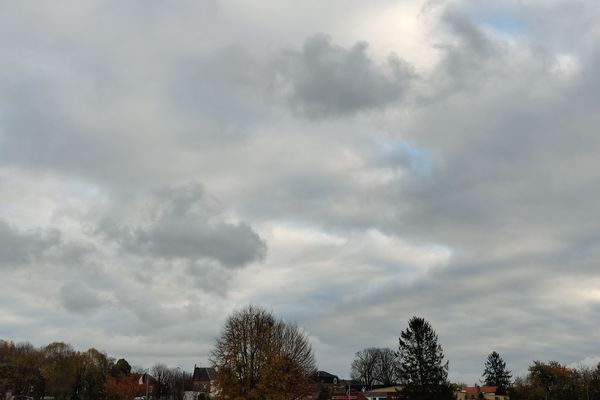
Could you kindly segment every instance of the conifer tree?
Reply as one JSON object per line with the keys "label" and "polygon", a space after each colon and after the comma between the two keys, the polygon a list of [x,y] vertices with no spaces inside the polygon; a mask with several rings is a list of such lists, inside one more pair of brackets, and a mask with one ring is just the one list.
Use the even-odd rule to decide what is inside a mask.
{"label": "conifer tree", "polygon": [[497,386],[496,394],[501,395],[506,394],[511,384],[511,379],[512,377],[511,372],[506,369],[506,364],[497,352],[493,351],[488,357],[485,363],[485,368],[482,377],[482,382],[488,386]]}
{"label": "conifer tree", "polygon": [[437,400],[452,399],[453,395],[448,380],[448,361],[444,362],[444,355],[436,333],[424,318],[414,317],[410,319],[408,328],[402,332],[399,341],[399,367],[400,377],[404,386],[403,397],[413,400]]}

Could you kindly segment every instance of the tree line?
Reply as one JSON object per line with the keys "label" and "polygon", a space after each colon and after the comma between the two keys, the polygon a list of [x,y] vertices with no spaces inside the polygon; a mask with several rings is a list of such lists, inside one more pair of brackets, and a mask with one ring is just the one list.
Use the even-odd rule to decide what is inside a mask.
{"label": "tree line", "polygon": [[[357,352],[351,366],[351,378],[369,389],[375,385],[387,385],[395,384],[402,385],[404,389],[399,397],[414,400],[423,400],[452,399],[455,392],[466,384],[451,384],[447,379],[448,361],[444,361],[444,355],[436,334],[429,323],[422,318],[414,317],[409,321],[408,328],[399,336],[399,346],[397,351],[387,348],[367,348]],[[583,366],[572,368],[555,361],[545,362],[535,361],[529,366],[527,375],[513,379],[511,372],[498,352],[492,351],[484,362],[480,384],[486,386],[496,386],[496,395],[508,395],[511,400],[600,400],[600,363],[593,367]],[[482,392],[478,398],[483,398]]]}
{"label": "tree line", "polygon": [[398,397],[414,400],[449,400],[454,398],[454,390],[448,379],[448,362],[444,360],[444,355],[436,333],[428,321],[422,318],[414,317],[409,320],[408,327],[400,333],[398,350],[383,348],[368,348],[357,352],[351,366],[351,377],[369,390],[375,384],[386,385],[401,385],[403,388]]}
{"label": "tree line", "polygon": [[[219,399],[236,400],[297,400],[316,395],[316,366],[315,357],[307,334],[295,324],[276,318],[265,309],[251,305],[234,312],[228,317],[211,353],[209,360],[216,373],[211,383],[213,396]],[[93,348],[83,352],[75,351],[69,344],[53,343],[41,348],[0,340],[0,395],[4,396],[7,391],[37,399],[49,396],[57,400],[130,400],[145,392],[137,380],[142,369],[133,367],[123,358],[117,360]],[[367,389],[376,385],[398,385],[403,387],[396,397],[408,400],[450,400],[461,385],[451,384],[448,378],[449,367],[436,333],[429,322],[422,318],[412,317],[406,329],[400,332],[397,349],[370,347],[357,352],[351,366],[351,378]],[[493,351],[484,362],[481,385],[497,387],[496,395],[507,394],[514,400],[600,400],[600,364],[593,368],[585,367],[571,368],[555,361],[547,362],[533,361],[525,376],[512,379],[512,374],[499,354]],[[165,399],[182,400],[183,391],[191,386],[191,375],[177,368],[170,368],[163,364],[156,364],[149,370],[158,389],[153,396]],[[330,398],[331,392],[322,390],[318,395],[319,400]]]}
{"label": "tree line", "polygon": [[529,366],[527,376],[516,378],[509,392],[511,396],[511,400],[534,400],[538,399],[551,400],[596,400],[600,399],[600,363],[594,367],[584,366],[580,366],[575,368],[569,367],[556,361],[545,362],[535,361]]}
{"label": "tree line", "polygon": [[[0,395],[4,398],[7,392],[37,399],[51,397],[57,400],[132,400],[136,395],[145,394],[145,387],[138,382],[139,374],[147,372],[138,367],[132,367],[123,357],[117,360],[96,349],[92,348],[84,352],[76,351],[68,344],[57,342],[38,348],[28,343],[15,343],[0,339]],[[191,376],[176,368],[169,368],[165,365],[157,363],[150,370],[150,375],[154,377],[157,395],[175,400],[182,400],[184,386],[191,380]]]}

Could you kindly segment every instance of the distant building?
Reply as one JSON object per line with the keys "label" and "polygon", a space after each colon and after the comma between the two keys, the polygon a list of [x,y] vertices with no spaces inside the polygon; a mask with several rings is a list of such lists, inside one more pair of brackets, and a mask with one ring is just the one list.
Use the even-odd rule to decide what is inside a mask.
{"label": "distant building", "polygon": [[340,386],[340,381],[338,376],[332,374],[325,371],[318,371],[314,373],[312,380],[312,387],[310,390],[311,394],[308,398],[329,398],[334,391]]}
{"label": "distant building", "polygon": [[213,368],[205,367],[200,367],[194,366],[194,369],[190,387],[184,393],[184,400],[197,400],[204,395],[209,395],[214,394],[214,387],[213,383],[216,372]]}
{"label": "distant building", "polygon": [[459,389],[456,393],[456,400],[477,400],[481,398],[485,400],[509,400],[509,396],[505,395],[496,395],[497,386],[478,386],[477,385],[470,387],[466,386]]}
{"label": "distant building", "polygon": [[336,386],[339,384],[339,380],[338,376],[332,374],[325,371],[318,371],[316,374],[315,379],[317,383]]}
{"label": "distant building", "polygon": [[363,395],[369,400],[394,400],[398,399],[403,388],[402,386],[385,386],[376,388],[363,392]]}
{"label": "distant building", "polygon": [[347,389],[339,388],[334,391],[331,396],[331,400],[368,400],[362,391],[358,390],[350,389],[350,393],[347,392]]}

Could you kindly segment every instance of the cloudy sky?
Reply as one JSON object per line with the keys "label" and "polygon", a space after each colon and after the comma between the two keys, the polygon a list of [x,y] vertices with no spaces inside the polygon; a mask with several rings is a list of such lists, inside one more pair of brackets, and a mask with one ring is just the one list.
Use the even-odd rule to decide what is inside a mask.
{"label": "cloudy sky", "polygon": [[450,378],[471,383],[480,377],[486,355],[496,349],[518,375],[535,359],[560,361],[567,364],[599,361],[600,320],[600,201],[600,112],[600,6],[597,1],[565,0],[412,0],[116,1],[0,2],[0,338],[42,345],[60,339],[82,350],[92,346],[145,367],[159,361],[188,369],[204,363],[228,313],[250,303],[264,306],[278,316],[298,323],[309,334],[320,368],[347,377],[354,352],[366,347],[396,347],[399,334],[413,314],[427,318],[436,330],[450,364]]}

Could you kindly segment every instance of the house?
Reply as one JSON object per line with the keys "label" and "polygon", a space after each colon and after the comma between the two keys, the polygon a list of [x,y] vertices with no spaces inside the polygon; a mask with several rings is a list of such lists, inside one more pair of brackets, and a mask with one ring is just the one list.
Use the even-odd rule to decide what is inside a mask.
{"label": "house", "polygon": [[363,395],[369,400],[393,400],[399,398],[399,394],[403,387],[401,386],[386,386],[378,388],[363,392]]}
{"label": "house", "polygon": [[315,375],[315,381],[320,384],[331,385],[337,386],[339,384],[339,380],[338,376],[332,374],[325,371],[318,371]]}
{"label": "house", "polygon": [[311,393],[310,398],[329,398],[332,393],[340,386],[340,381],[338,376],[332,374],[325,371],[318,371],[313,374],[312,380],[312,386],[310,390]]}
{"label": "house", "polygon": [[459,389],[456,393],[456,400],[476,400],[480,399],[489,400],[509,400],[509,396],[503,395],[496,395],[497,386],[480,386],[476,385],[471,387],[466,386]]}
{"label": "house", "polygon": [[351,389],[349,394],[347,393],[347,389],[345,388],[339,388],[333,392],[331,396],[331,400],[367,400],[367,399],[364,395],[364,393],[358,390]]}
{"label": "house", "polygon": [[192,379],[190,385],[184,393],[184,400],[198,400],[204,396],[214,394],[214,388],[212,382],[216,374],[215,370],[213,368],[205,367],[197,367],[195,364]]}

